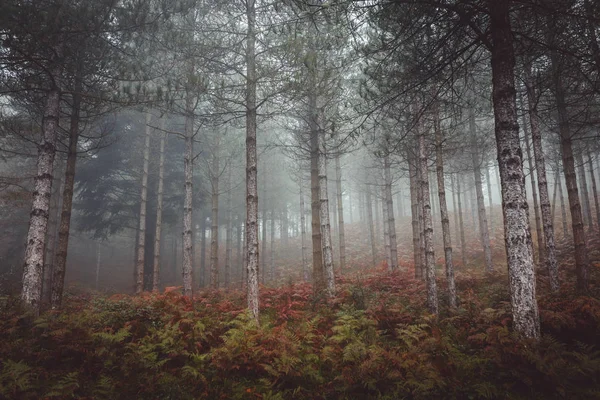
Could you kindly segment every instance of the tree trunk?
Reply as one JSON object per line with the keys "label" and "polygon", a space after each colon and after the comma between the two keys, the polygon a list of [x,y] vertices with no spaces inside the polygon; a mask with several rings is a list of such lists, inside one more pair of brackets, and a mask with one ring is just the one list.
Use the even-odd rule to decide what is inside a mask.
{"label": "tree trunk", "polygon": [[[38,148],[37,165],[37,174],[35,179],[32,206],[29,223],[24,260],[23,284],[20,298],[38,315],[40,310],[42,290],[42,280],[45,243],[49,213],[49,205],[52,187],[53,175],[53,166],[56,150],[57,129],[59,117],[60,99],[60,92],[58,87],[54,86],[47,95],[42,125],[42,140]],[[58,78],[60,71],[59,67],[54,75]]]}
{"label": "tree trunk", "polygon": [[[537,96],[531,75],[531,66],[528,62],[524,70],[527,99],[527,103],[532,137],[532,144],[535,161],[540,197],[541,215],[545,240],[545,257],[544,257],[550,278],[551,290],[558,291],[560,286],[559,281],[555,244],[553,220],[550,204],[546,173],[545,160],[543,152],[541,133],[539,126],[539,120],[537,110]],[[540,259],[542,253],[540,250]]]}
{"label": "tree trunk", "polygon": [[271,213],[270,226],[270,266],[269,271],[270,269],[269,279],[273,284],[275,275],[275,264],[274,260],[275,250],[274,246],[275,240],[275,210],[272,205],[270,215]]}
{"label": "tree trunk", "polygon": [[331,230],[329,218],[329,206],[327,188],[327,157],[325,145],[325,132],[319,132],[319,153],[318,168],[320,199],[320,217],[322,236],[322,247],[323,261],[328,295],[331,297],[335,295],[335,282],[332,247],[331,236]]}
{"label": "tree trunk", "polygon": [[139,294],[144,291],[145,244],[146,230],[147,188],[149,168],[150,142],[151,131],[150,126],[151,114],[147,111],[145,122],[145,137],[143,157],[142,178],[141,185],[140,206],[138,230],[137,253],[135,273],[135,293]]}
{"label": "tree trunk", "polygon": [[183,229],[183,251],[182,266],[183,292],[184,296],[192,297],[193,289],[192,275],[193,277],[192,252],[192,224],[193,202],[193,145],[194,127],[193,102],[191,88],[186,88],[186,95],[185,138],[184,163],[184,196]]}
{"label": "tree trunk", "polygon": [[[553,82],[558,118],[558,124],[561,141],[561,151],[565,180],[571,215],[571,220],[573,235],[577,282],[577,287],[580,292],[587,292],[589,283],[588,274],[588,257],[581,205],[577,185],[577,181],[572,143],[572,135],[566,101],[566,90],[563,85],[562,67],[559,53],[555,50],[551,50],[550,55]],[[549,17],[548,32],[550,38],[549,43],[555,43],[552,20]]]}
{"label": "tree trunk", "polygon": [[[164,169],[165,147],[166,133],[160,132],[161,137],[160,141],[159,160],[157,202],[156,225],[154,249],[153,281],[152,288],[153,292],[158,292],[160,284],[160,258],[161,240],[162,220],[163,202],[164,180]],[[161,118],[160,125],[161,129],[164,130],[164,118]]]}
{"label": "tree trunk", "polygon": [[593,220],[591,206],[587,181],[585,169],[585,162],[583,156],[583,148],[582,150],[578,151],[577,158],[581,187],[584,206],[585,216],[585,220],[588,226],[589,231],[594,229]]}
{"label": "tree trunk", "polygon": [[226,250],[225,259],[224,284],[225,288],[229,288],[230,284],[231,276],[230,278],[231,271],[232,249],[232,241],[233,237],[232,230],[232,171],[231,160],[228,166],[227,187],[227,211],[226,234]]}
{"label": "tree trunk", "polygon": [[424,228],[425,254],[425,268],[427,288],[427,301],[429,312],[433,314],[438,314],[438,298],[435,271],[435,259],[433,239],[433,230],[431,210],[428,170],[428,162],[426,154],[425,141],[425,136],[422,131],[419,136],[419,153],[421,173],[421,180],[420,184],[423,198],[422,201]]}
{"label": "tree trunk", "polygon": [[455,232],[455,237],[458,243],[459,240],[460,242],[460,233],[458,219],[458,207],[456,195],[457,191],[456,186],[455,173],[450,173],[451,182],[452,194],[453,208]]}
{"label": "tree trunk", "polygon": [[245,231],[247,250],[247,298],[248,308],[257,323],[259,315],[259,298],[258,275],[259,258],[258,243],[258,201],[256,131],[257,119],[256,86],[257,82],[256,67],[256,53],[255,49],[256,35],[255,27],[256,19],[255,0],[247,0],[246,5],[247,28],[246,43],[246,161],[246,207],[247,211]]}
{"label": "tree trunk", "polygon": [[434,125],[436,138],[436,167],[438,190],[442,229],[445,260],[445,268],[448,290],[449,306],[456,309],[456,289],[454,275],[454,269],[452,259],[452,249],[450,228],[448,212],[446,200],[444,173],[443,148],[443,132],[440,125],[438,104],[436,104],[434,117],[435,119]]}
{"label": "tree trunk", "polygon": [[[266,283],[265,282],[266,267],[267,257],[267,206],[266,202],[267,196],[267,178],[266,167],[264,175],[263,173],[263,178],[265,182],[262,187],[263,191],[263,198],[261,207],[262,211],[261,214],[262,218],[261,241],[261,250],[262,256],[260,260],[260,265],[259,276],[262,284]],[[264,166],[267,163],[263,163]]]}
{"label": "tree trunk", "polygon": [[486,272],[492,272],[493,270],[491,248],[484,201],[481,174],[481,161],[479,157],[478,145],[476,135],[475,113],[472,107],[470,111],[469,121],[472,144],[471,157],[472,155],[472,163],[474,174],[474,180],[477,203],[480,238],[484,253],[486,268]]}
{"label": "tree trunk", "polygon": [[492,191],[491,178],[489,168],[490,167],[486,165],[485,170],[486,179],[488,195],[489,218],[489,230],[492,234],[492,236],[494,232],[493,227],[493,210]]}
{"label": "tree trunk", "polygon": [[587,154],[588,158],[590,178],[591,182],[593,195],[596,214],[597,226],[600,232],[600,206],[597,187],[596,178],[594,172],[594,168],[592,156],[590,151],[588,150]]}
{"label": "tree trunk", "polygon": [[381,195],[383,199],[382,204],[383,219],[384,241],[384,251],[387,267],[391,271],[392,262],[390,241],[388,216],[388,208],[386,198],[386,190],[385,185],[381,189]]}
{"label": "tree trunk", "polygon": [[384,171],[385,179],[384,192],[385,196],[383,200],[386,204],[386,209],[387,211],[384,218],[387,219],[387,226],[389,239],[390,257],[391,264],[389,264],[391,270],[394,271],[398,268],[398,262],[397,239],[395,225],[392,191],[392,184],[391,165],[388,152],[386,152],[384,159]]}
{"label": "tree trunk", "polygon": [[562,179],[559,175],[559,178],[557,182],[558,186],[561,209],[562,226],[563,230],[563,239],[567,238],[569,234],[567,219],[566,207],[565,204],[562,183]]}
{"label": "tree trunk", "polygon": [[[538,204],[538,195],[535,177],[535,171],[537,168],[531,155],[531,148],[528,137],[529,135],[527,122],[523,120],[523,126],[524,138],[530,174],[530,181],[532,189],[533,206],[534,210],[536,231],[538,250],[538,262],[541,266],[545,259],[544,250],[544,242],[542,234],[542,230],[540,212],[540,208]],[[521,104],[524,109],[525,105],[521,97]]]}
{"label": "tree trunk", "polygon": [[206,229],[206,222],[207,218],[203,211],[200,227],[201,231],[201,237],[200,260],[200,274],[199,281],[200,287],[206,287],[206,244],[207,240]]}
{"label": "tree trunk", "polygon": [[398,191],[398,192],[396,196],[397,209],[398,217],[400,218],[404,217],[403,201],[402,190],[399,186]]}
{"label": "tree trunk", "polygon": [[213,150],[211,170],[211,187],[212,191],[211,202],[211,209],[212,214],[211,219],[211,240],[210,263],[211,282],[210,283],[212,289],[217,289],[219,286],[219,259],[218,255],[219,247],[219,184],[220,166],[219,159],[220,137],[215,137],[215,146]]}
{"label": "tree trunk", "polygon": [[[63,183],[61,168],[55,166],[56,176],[55,183],[53,183],[53,191],[50,201],[49,221],[46,238],[43,279],[42,292],[42,307],[47,307],[51,305],[51,299],[53,272],[54,262],[56,253],[58,229],[61,208],[62,188],[62,181]],[[55,158],[55,164],[57,164],[58,159]]]}
{"label": "tree trunk", "polygon": [[559,178],[559,171],[556,171],[554,178],[553,195],[552,199],[551,212],[551,218],[552,224],[554,224],[556,212],[556,202],[558,190],[558,185],[557,185]]}
{"label": "tree trunk", "polygon": [[509,274],[509,283],[514,327],[517,333],[524,337],[537,339],[540,335],[540,324],[537,304],[532,242],[529,226],[529,216],[525,188],[525,180],[523,169],[522,151],[520,145],[514,79],[515,58],[513,44],[513,35],[510,19],[510,0],[488,0],[490,15],[492,86],[492,94],[495,122],[495,133],[502,188],[502,196],[505,242]]}
{"label": "tree trunk", "polygon": [[304,281],[308,283],[309,277],[309,268],[307,256],[306,226],[306,218],[304,198],[304,192],[303,190],[304,186],[303,182],[304,182],[302,175],[299,178],[300,202],[300,218],[301,232],[302,254],[302,259],[303,273]]}
{"label": "tree trunk", "polygon": [[412,156],[410,152],[407,151],[408,155],[407,157],[409,169],[409,181],[411,201],[412,232],[413,242],[413,256],[415,272],[415,279],[423,279],[421,263],[422,265],[421,252],[421,232],[419,218],[419,210],[421,206],[418,201],[418,194],[420,191],[419,185],[417,179],[418,176],[417,171],[418,169],[417,158]]}
{"label": "tree trunk", "polygon": [[342,175],[340,163],[340,159],[339,150],[336,150],[335,160],[336,182],[336,186],[338,217],[338,231],[339,243],[340,265],[340,270],[345,272],[346,266],[345,243],[344,209],[343,204],[342,179]]}
{"label": "tree trunk", "polygon": [[376,267],[377,265],[376,251],[375,236],[373,221],[372,206],[372,200],[368,182],[365,185],[366,208],[367,214],[367,221],[369,232],[369,238],[371,249],[372,263],[372,267]]}
{"label": "tree trunk", "polygon": [[237,212],[236,217],[237,224],[236,225],[236,265],[239,271],[240,281],[243,285],[244,277],[243,267],[242,250],[242,237],[243,223],[240,215]]}
{"label": "tree trunk", "polygon": [[466,257],[466,247],[465,234],[463,216],[462,210],[461,195],[461,187],[460,183],[462,178],[459,176],[457,176],[457,193],[458,205],[459,227],[460,231],[461,249],[461,258],[463,266],[467,266]]}
{"label": "tree trunk", "polygon": [[309,99],[311,134],[310,142],[311,150],[311,221],[312,233],[313,271],[312,275],[313,279],[313,289],[316,295],[322,294],[326,287],[326,283],[323,265],[322,239],[321,228],[319,173],[319,136],[318,125],[316,119],[316,95],[311,95]]}

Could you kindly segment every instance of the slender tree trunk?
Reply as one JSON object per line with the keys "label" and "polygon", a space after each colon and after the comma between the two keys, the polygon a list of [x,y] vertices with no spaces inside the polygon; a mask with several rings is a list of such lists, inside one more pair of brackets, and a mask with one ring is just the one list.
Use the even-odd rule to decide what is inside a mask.
{"label": "slender tree trunk", "polygon": [[302,254],[302,259],[303,273],[304,281],[308,283],[309,277],[309,268],[307,256],[307,251],[306,228],[306,217],[304,197],[304,181],[302,175],[299,178],[300,202],[300,218],[301,232]]}
{"label": "slender tree trunk", "polygon": [[236,265],[239,272],[240,280],[243,284],[244,278],[243,268],[242,249],[242,235],[243,223],[238,211],[236,214]]}
{"label": "slender tree trunk", "polygon": [[558,190],[558,185],[557,185],[559,177],[559,171],[556,171],[554,178],[554,182],[553,193],[551,209],[551,218],[552,224],[554,224],[556,212],[556,202]]}
{"label": "slender tree trunk", "polygon": [[[42,291],[42,307],[48,307],[51,303],[51,299],[53,272],[54,262],[56,250],[58,229],[61,207],[62,181],[62,173],[60,167],[53,166],[56,178],[53,186],[52,195],[50,201],[49,219],[46,239]],[[60,160],[55,158],[55,159],[55,165]]]}
{"label": "slender tree trunk", "polygon": [[206,244],[207,240],[206,229],[206,224],[207,218],[203,211],[200,227],[201,231],[201,237],[200,260],[200,275],[199,279],[200,283],[200,287],[206,287]]}
{"label": "slender tree trunk", "polygon": [[340,270],[345,272],[346,266],[345,243],[344,209],[343,204],[342,179],[342,175],[340,163],[340,157],[339,152],[340,151],[336,150],[335,160],[336,182],[336,186],[338,217],[338,231],[339,243],[340,265]]}
{"label": "slender tree trunk", "polygon": [[[553,222],[553,218],[550,206],[549,195],[546,173],[545,160],[543,152],[541,133],[539,126],[539,120],[537,110],[537,97],[536,92],[531,75],[531,66],[528,62],[525,68],[525,79],[528,108],[532,138],[532,144],[538,181],[540,199],[541,215],[545,240],[545,257],[544,257],[550,278],[551,289],[556,292],[560,287],[556,254]],[[540,260],[542,253],[540,250]]]}
{"label": "slender tree trunk", "polygon": [[225,288],[229,288],[231,279],[230,275],[231,273],[232,247],[232,241],[233,237],[232,230],[232,167],[230,162],[228,167],[227,186],[227,212],[226,235],[226,243],[225,266],[224,277],[225,281],[224,284]]}
{"label": "slender tree trunk", "polygon": [[379,199],[377,194],[374,194],[373,202],[373,206],[375,235],[375,239],[376,247],[379,243],[383,232],[382,230],[382,226],[380,226],[380,220],[379,203]]}
{"label": "slender tree trunk", "polygon": [[461,257],[463,266],[467,266],[466,257],[466,247],[465,234],[463,216],[462,210],[461,195],[461,187],[460,183],[462,178],[459,176],[457,176],[457,193],[458,205],[459,227],[460,231],[461,249]]}
{"label": "slender tree trunk", "polygon": [[321,232],[321,213],[319,177],[319,138],[318,125],[316,119],[316,96],[311,95],[309,99],[309,104],[311,119],[311,137],[310,139],[311,151],[311,221],[312,233],[313,271],[312,275],[313,279],[313,289],[316,295],[323,293],[326,288],[325,272],[323,265],[322,235]]}
{"label": "slender tree trunk", "polygon": [[[157,204],[156,225],[154,251],[153,279],[152,292],[158,292],[160,284],[160,258],[161,240],[162,220],[163,202],[164,180],[164,169],[165,147],[166,133],[160,132],[161,137],[160,141],[159,160]],[[161,118],[160,127],[164,130],[164,118]]]}
{"label": "slender tree trunk", "polygon": [[349,207],[348,212],[349,210],[349,223],[352,224],[353,224],[354,220],[353,219],[353,211],[352,194],[352,190],[348,190],[348,199]]}
{"label": "slender tree trunk", "polygon": [[472,144],[472,149],[471,153],[472,159],[472,163],[474,174],[474,181],[477,203],[480,238],[484,253],[486,268],[486,272],[492,272],[493,270],[492,258],[489,234],[483,193],[480,164],[481,162],[479,157],[478,146],[476,138],[476,129],[474,109],[471,109],[469,119]]}
{"label": "slender tree trunk", "polygon": [[456,309],[456,289],[454,275],[454,269],[452,259],[452,249],[450,228],[448,212],[446,200],[444,173],[443,148],[443,132],[440,125],[438,104],[436,104],[434,117],[436,118],[434,123],[436,139],[436,167],[438,190],[438,195],[440,207],[443,241],[445,260],[445,268],[448,291],[449,306]]}
{"label": "slender tree trunk", "polygon": [[[35,314],[39,314],[41,302],[45,242],[49,215],[49,205],[52,187],[53,175],[53,166],[56,150],[57,129],[59,117],[60,99],[60,92],[58,87],[54,86],[47,94],[42,125],[42,140],[38,148],[37,165],[37,172],[34,185],[33,199],[28,231],[24,260],[23,284],[21,294],[22,300],[33,310]],[[59,77],[61,69],[57,67],[53,76]]]}
{"label": "slender tree trunk", "polygon": [[559,195],[561,208],[562,225],[563,231],[563,239],[567,238],[569,234],[566,209],[562,185],[562,179],[560,176],[557,182],[559,191]]}
{"label": "slender tree trunk", "polygon": [[[530,174],[530,181],[532,190],[533,206],[534,210],[538,252],[538,262],[541,266],[545,259],[544,250],[544,242],[542,234],[542,227],[540,213],[540,208],[538,204],[538,195],[535,176],[536,165],[534,165],[534,161],[531,155],[531,148],[528,137],[529,135],[528,126],[525,120],[523,120],[523,126],[524,138]],[[522,98],[521,99],[522,108],[526,108]]]}
{"label": "slender tree trunk", "polygon": [[145,244],[146,234],[146,220],[148,179],[149,167],[150,143],[151,130],[150,126],[151,114],[147,111],[145,122],[145,137],[143,157],[142,178],[141,186],[139,219],[138,232],[137,252],[135,275],[136,280],[135,291],[137,295],[144,291]]}
{"label": "slender tree trunk", "polygon": [[514,328],[518,334],[528,338],[540,338],[540,326],[536,295],[536,287],[531,234],[529,228],[529,217],[523,169],[522,151],[520,145],[516,103],[516,93],[514,81],[515,58],[513,44],[513,35],[510,18],[510,0],[488,0],[490,15],[492,85],[492,92],[498,160],[502,185],[502,195],[505,241],[509,273],[509,280]]}
{"label": "slender tree trunk", "polygon": [[424,241],[425,239],[425,266],[427,289],[427,300],[429,312],[433,314],[438,314],[438,298],[435,271],[435,259],[433,239],[433,229],[430,200],[428,170],[428,163],[425,146],[425,137],[422,131],[419,136],[419,153],[421,173],[421,180],[420,184],[422,193],[423,201]]}
{"label": "slender tree trunk", "polygon": [[583,150],[580,150],[577,155],[577,159],[583,200],[584,206],[585,216],[585,220],[588,226],[589,231],[594,229],[593,220],[591,206],[587,181],[585,170],[585,162],[583,156]]}
{"label": "slender tree trunk", "polygon": [[488,195],[489,219],[489,231],[492,232],[492,236],[494,231],[493,228],[493,211],[492,190],[491,179],[490,175],[489,166],[486,165],[485,170],[487,187]]}
{"label": "slender tree trunk", "polygon": [[420,155],[420,150],[419,137],[417,137],[417,155],[416,159],[417,177],[417,198],[418,210],[419,232],[419,240],[420,262],[419,266],[421,270],[420,275],[421,279],[427,279],[426,260],[425,228],[424,213],[424,197],[422,183],[423,179],[422,174],[423,174]]}
{"label": "slender tree trunk", "polygon": [[420,235],[419,212],[420,205],[418,202],[418,192],[420,191],[417,180],[417,164],[416,157],[412,157],[409,152],[407,157],[409,169],[409,182],[411,202],[412,235],[413,241],[413,256],[415,272],[415,279],[423,279],[421,264]]}
{"label": "slender tree trunk", "polygon": [[247,212],[245,230],[247,249],[247,298],[248,308],[257,323],[259,316],[259,297],[258,274],[259,259],[258,240],[258,200],[257,177],[257,160],[256,137],[257,115],[256,88],[257,81],[256,68],[256,53],[255,49],[256,35],[256,17],[255,0],[247,0],[246,5],[247,28],[246,43],[246,171],[246,194],[247,198],[246,205]]}
{"label": "slender tree trunk", "polygon": [[96,259],[95,280],[95,290],[98,291],[99,287],[99,281],[101,262],[101,246],[99,242],[96,242]]}
{"label": "slender tree trunk", "polygon": [[261,241],[261,252],[263,255],[260,261],[260,267],[259,276],[262,284],[264,285],[265,281],[266,268],[267,256],[267,220],[268,222],[267,213],[267,205],[266,201],[267,197],[267,179],[266,168],[263,177],[265,182],[263,185],[263,199],[261,208],[262,210],[261,214],[262,218]]}
{"label": "slender tree trunk", "polygon": [[270,258],[269,279],[273,284],[275,276],[275,264],[274,259],[275,253],[275,249],[274,245],[275,241],[275,210],[272,205],[270,215],[271,215],[270,222]]}
{"label": "slender tree trunk", "polygon": [[369,233],[369,239],[371,247],[372,265],[373,267],[377,266],[375,236],[373,220],[372,207],[372,201],[371,194],[368,182],[365,186],[366,207],[367,215],[367,222]]}
{"label": "slender tree trunk", "polygon": [[335,282],[333,258],[331,235],[331,230],[329,218],[329,205],[327,189],[327,157],[325,145],[325,136],[324,132],[320,132],[319,137],[319,152],[318,169],[320,196],[320,217],[322,236],[322,247],[324,270],[326,278],[327,291],[329,296],[334,296],[335,292]]}
{"label": "slender tree trunk", "polygon": [[460,242],[460,233],[458,219],[458,207],[456,195],[457,191],[456,188],[455,175],[456,174],[452,173],[450,174],[451,182],[452,194],[453,208],[455,233],[455,237],[458,243],[459,240]]}
{"label": "slender tree trunk", "polygon": [[182,274],[183,282],[183,295],[191,297],[193,293],[193,257],[192,224],[193,202],[193,145],[194,127],[193,102],[191,88],[186,88],[186,95],[185,138],[184,163],[184,185],[183,240]]}
{"label": "slender tree trunk", "polygon": [[219,173],[220,169],[219,156],[220,141],[218,137],[215,140],[215,147],[213,150],[213,156],[211,168],[212,172],[211,181],[212,194],[211,199],[212,210],[211,223],[211,240],[210,263],[211,282],[210,283],[212,289],[217,289],[219,286],[219,259],[218,255],[219,247]]}
{"label": "slender tree trunk", "polygon": [[390,241],[389,228],[389,224],[387,216],[388,210],[387,201],[385,201],[386,195],[386,190],[384,185],[381,191],[381,195],[383,198],[382,205],[383,219],[384,241],[384,250],[387,266],[391,271],[392,262]]}
{"label": "slender tree trunk", "polygon": [[[572,135],[566,101],[566,90],[563,85],[563,79],[562,75],[563,67],[561,64],[560,56],[556,50],[551,50],[550,56],[552,71],[552,75],[558,118],[559,133],[561,138],[561,150],[564,174],[571,215],[571,220],[573,235],[577,282],[577,287],[580,292],[587,292],[589,283],[588,272],[588,257],[583,219],[579,194],[577,186],[577,181],[572,143]],[[550,39],[549,44],[555,43],[554,33],[552,28],[555,24],[548,18],[548,31]]]}
{"label": "slender tree trunk", "polygon": [[587,154],[588,158],[590,178],[591,182],[593,195],[596,214],[597,226],[600,233],[600,205],[597,186],[596,179],[594,172],[594,168],[592,156],[590,151],[588,150]]}
{"label": "slender tree trunk", "polygon": [[396,196],[397,209],[398,217],[400,218],[404,217],[403,197],[402,192],[402,190],[399,186],[398,191],[398,192]]}
{"label": "slender tree trunk", "polygon": [[389,265],[391,270],[394,271],[398,268],[398,261],[397,238],[396,234],[394,212],[392,192],[392,184],[391,165],[388,152],[386,152],[384,159],[384,169],[385,181],[384,190],[385,196],[383,200],[386,204],[386,209],[387,211],[384,218],[387,219],[387,223],[389,239],[390,255],[390,259],[391,263]]}

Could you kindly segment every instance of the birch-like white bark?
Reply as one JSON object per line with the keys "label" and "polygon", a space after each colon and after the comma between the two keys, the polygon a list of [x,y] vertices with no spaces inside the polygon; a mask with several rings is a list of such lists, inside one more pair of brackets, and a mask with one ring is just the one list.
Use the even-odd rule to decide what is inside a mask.
{"label": "birch-like white bark", "polygon": [[138,227],[136,267],[135,268],[135,293],[138,294],[142,293],[144,289],[145,246],[146,226],[147,196],[149,165],[150,145],[151,127],[150,129],[151,114],[146,111],[145,122],[145,133],[143,157],[142,173],[140,197],[140,207]]}
{"label": "birch-like white bark", "polygon": [[430,200],[428,172],[428,163],[425,142],[425,136],[422,131],[419,136],[420,179],[421,178],[420,184],[422,195],[422,201],[424,232],[425,258],[425,270],[427,289],[427,301],[429,312],[433,314],[438,314],[438,297],[435,273],[435,259],[433,239],[433,229]]}

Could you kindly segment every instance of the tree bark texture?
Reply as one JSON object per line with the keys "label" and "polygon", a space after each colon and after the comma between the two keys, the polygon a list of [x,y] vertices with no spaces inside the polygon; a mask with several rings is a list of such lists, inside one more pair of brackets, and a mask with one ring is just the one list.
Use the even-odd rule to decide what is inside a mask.
{"label": "tree bark texture", "polygon": [[418,201],[420,189],[418,182],[418,176],[417,172],[418,168],[418,164],[417,157],[413,157],[409,149],[408,153],[409,179],[410,194],[411,200],[412,233],[413,247],[413,256],[415,272],[415,279],[423,279],[422,270],[421,247],[420,245],[421,241],[421,232],[419,218],[419,210],[421,206]]}
{"label": "tree bark texture", "polygon": [[247,274],[247,303],[249,311],[258,324],[259,314],[259,296],[258,273],[259,260],[258,237],[258,199],[256,130],[257,126],[257,113],[256,90],[257,79],[256,70],[256,52],[255,48],[256,36],[256,17],[255,0],[247,0],[246,5],[247,28],[246,43],[246,162],[246,210],[245,241],[247,248],[246,264]]}
{"label": "tree bark texture", "polygon": [[145,245],[146,227],[146,220],[148,179],[149,167],[150,143],[151,130],[150,126],[151,114],[147,111],[145,122],[145,137],[143,157],[142,176],[141,182],[140,203],[138,231],[137,252],[135,274],[135,293],[140,295],[144,290]]}
{"label": "tree bark texture", "polygon": [[424,232],[425,254],[425,269],[427,289],[427,301],[429,312],[433,314],[438,314],[438,300],[437,287],[435,273],[435,259],[433,237],[433,229],[430,200],[430,195],[428,171],[428,163],[425,144],[425,136],[422,131],[419,137],[419,152],[421,175],[420,173],[421,180],[420,184],[422,195],[422,201]]}
{"label": "tree bark texture", "polygon": [[194,126],[193,103],[191,89],[187,88],[186,98],[185,135],[184,164],[184,191],[183,224],[183,249],[182,266],[183,288],[183,295],[191,297],[193,293],[193,243],[192,239],[193,187],[193,148]]}
{"label": "tree bark texture", "polygon": [[490,15],[492,83],[492,94],[495,122],[495,132],[502,189],[502,194],[505,243],[509,273],[509,282],[514,328],[518,334],[524,337],[537,339],[540,335],[540,326],[536,294],[536,286],[533,257],[533,249],[529,223],[529,215],[525,189],[525,177],[523,171],[522,151],[520,145],[516,103],[516,93],[514,81],[515,58],[513,44],[513,36],[510,18],[510,0],[488,0]]}
{"label": "tree bark texture", "polygon": [[331,228],[329,218],[329,205],[327,189],[327,157],[325,145],[325,132],[319,132],[319,153],[318,168],[320,203],[320,217],[322,237],[322,244],[323,264],[326,280],[327,292],[330,297],[335,296],[335,282],[331,233]]}
{"label": "tree bark texture", "polygon": [[455,309],[457,305],[456,296],[456,289],[454,275],[454,270],[452,258],[452,251],[451,236],[446,197],[444,172],[443,149],[443,132],[440,125],[439,116],[439,110],[436,103],[436,108],[434,112],[435,124],[434,122],[436,141],[436,169],[441,220],[445,261],[445,268],[448,291],[449,306]]}
{"label": "tree bark texture", "polygon": [[37,171],[34,183],[33,201],[30,216],[24,260],[23,282],[21,294],[22,300],[38,315],[40,310],[42,290],[42,280],[46,234],[49,215],[49,209],[53,177],[53,166],[56,150],[57,129],[59,117],[60,99],[59,87],[53,86],[47,94],[42,125],[42,139],[38,148],[37,163]]}

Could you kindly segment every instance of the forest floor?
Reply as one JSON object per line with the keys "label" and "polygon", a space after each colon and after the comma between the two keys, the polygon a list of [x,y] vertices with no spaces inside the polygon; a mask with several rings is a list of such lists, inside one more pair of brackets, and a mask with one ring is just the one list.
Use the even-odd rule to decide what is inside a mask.
{"label": "forest floor", "polygon": [[310,284],[284,284],[279,287],[260,287],[261,323],[256,327],[245,311],[244,293],[240,290],[203,291],[190,299],[173,292],[138,296],[116,295],[108,297],[96,293],[70,291],[63,309],[34,318],[20,310],[17,299],[3,298],[0,310],[0,398],[13,399],[480,399],[600,399],[600,264],[600,243],[593,241],[589,294],[579,296],[574,289],[574,268],[566,246],[560,249],[562,289],[556,295],[549,291],[545,270],[538,270],[538,292],[542,333],[539,343],[515,338],[511,328],[512,323],[506,271],[484,274],[480,266],[457,267],[458,310],[448,310],[443,279],[439,278],[440,315],[436,318],[426,311],[424,282],[415,279],[410,265],[403,265],[400,272],[390,274],[383,266],[339,276],[336,297],[328,300],[313,294]]}

